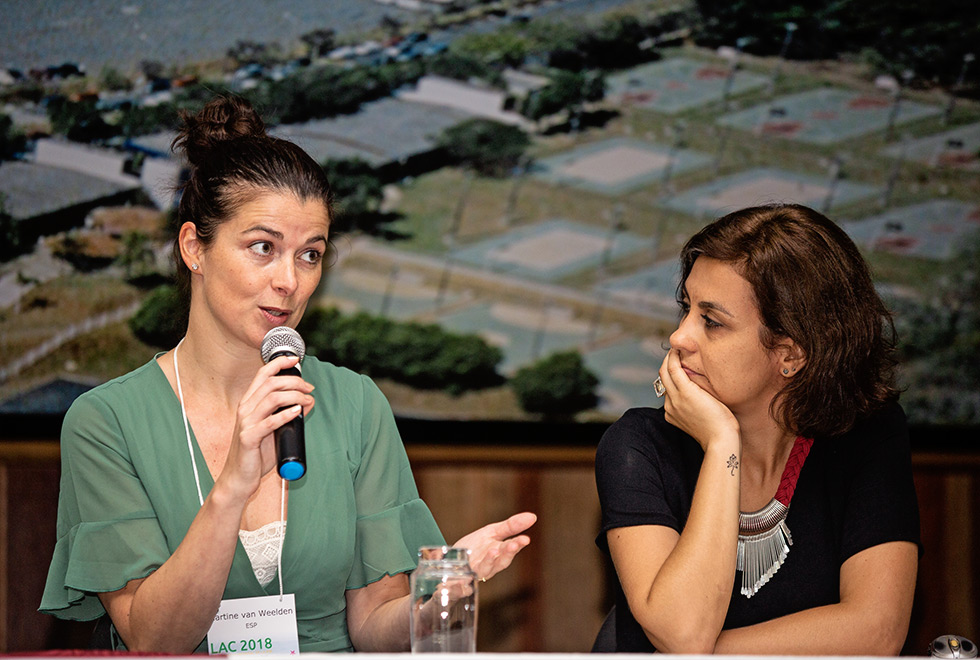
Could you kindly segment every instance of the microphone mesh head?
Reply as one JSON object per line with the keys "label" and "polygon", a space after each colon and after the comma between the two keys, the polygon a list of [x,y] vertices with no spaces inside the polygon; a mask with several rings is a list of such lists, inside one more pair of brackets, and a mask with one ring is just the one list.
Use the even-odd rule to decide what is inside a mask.
{"label": "microphone mesh head", "polygon": [[297,331],[287,326],[278,326],[271,329],[265,336],[261,345],[261,353],[263,361],[267,364],[275,355],[287,353],[295,355],[302,361],[305,355],[305,343]]}

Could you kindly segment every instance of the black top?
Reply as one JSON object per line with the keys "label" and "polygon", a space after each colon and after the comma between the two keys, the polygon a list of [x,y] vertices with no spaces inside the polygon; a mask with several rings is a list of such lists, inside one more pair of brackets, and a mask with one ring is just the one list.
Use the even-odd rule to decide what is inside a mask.
{"label": "black top", "polygon": [[[724,629],[743,627],[806,609],[839,602],[839,567],[851,556],[867,548],[890,541],[907,541],[919,544],[919,520],[917,500],[912,479],[909,442],[904,412],[896,402],[855,426],[850,432],[835,438],[816,438],[802,470],[786,521],[794,539],[789,554],[777,573],[750,600],[740,593],[741,576],[736,573]],[[638,525],[662,525],[681,531],[687,519],[704,454],[696,440],[665,421],[663,409],[642,408],[629,410],[606,431],[597,449],[596,478],[602,513],[602,529],[595,543],[608,554],[606,532],[614,528]],[[631,614],[621,588],[617,582],[616,606],[616,651],[633,652],[655,650]]]}

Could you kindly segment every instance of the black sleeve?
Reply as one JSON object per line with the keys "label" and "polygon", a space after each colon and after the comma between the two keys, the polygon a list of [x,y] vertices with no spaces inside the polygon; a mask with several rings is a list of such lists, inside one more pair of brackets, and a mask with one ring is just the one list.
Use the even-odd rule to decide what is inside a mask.
{"label": "black sleeve", "polygon": [[907,541],[916,543],[921,549],[918,505],[912,475],[909,439],[904,412],[898,404],[893,404],[857,426],[851,434],[854,444],[848,489],[845,500],[840,563],[862,550],[890,541]]}
{"label": "black sleeve", "polygon": [[595,465],[596,483],[602,512],[601,527],[596,543],[604,552],[608,552],[605,533],[614,528],[640,525],[663,525],[681,532],[684,521],[669,495],[674,488],[674,466],[662,465],[662,461],[669,461],[671,452],[665,451],[675,439],[665,436],[661,410],[645,409],[634,409],[628,411],[605,432],[597,448]]}

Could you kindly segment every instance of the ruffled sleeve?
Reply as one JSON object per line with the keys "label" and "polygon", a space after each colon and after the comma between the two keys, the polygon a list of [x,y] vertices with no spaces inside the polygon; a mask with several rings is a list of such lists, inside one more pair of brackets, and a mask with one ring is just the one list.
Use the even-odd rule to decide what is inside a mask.
{"label": "ruffled sleeve", "polygon": [[419,496],[407,457],[388,402],[371,379],[361,376],[365,407],[361,420],[361,459],[354,476],[354,494],[356,506],[356,535],[353,565],[347,583],[347,589],[360,588],[385,576],[411,571],[416,567],[418,548],[424,545],[441,545],[445,542],[431,513]]}
{"label": "ruffled sleeve", "polygon": [[127,443],[117,416],[97,388],[77,399],[66,415],[61,436],[62,471],[57,526],[57,541],[39,610],[65,619],[90,620],[102,615],[104,610],[96,594],[121,589],[130,580],[145,577],[158,568],[170,555],[164,534],[142,483],[134,470]]}

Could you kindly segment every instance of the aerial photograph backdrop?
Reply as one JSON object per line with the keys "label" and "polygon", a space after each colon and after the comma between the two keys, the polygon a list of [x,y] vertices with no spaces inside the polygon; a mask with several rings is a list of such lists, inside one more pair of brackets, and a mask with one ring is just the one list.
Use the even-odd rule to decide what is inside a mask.
{"label": "aerial photograph backdrop", "polygon": [[654,404],[652,383],[678,315],[675,297],[678,247],[701,226],[733,209],[770,202],[798,202],[820,210],[843,226],[863,251],[894,317],[901,360],[902,402],[913,424],[980,424],[980,320],[977,267],[980,257],[980,120],[977,10],[973,3],[875,3],[576,0],[350,0],[327,2],[61,2],[10,3],[0,35],[0,413],[61,414],[78,393],[138,366],[182,337],[183,312],[171,286],[172,213],[183,166],[170,149],[181,111],[195,111],[216,94],[241,94],[258,108],[273,134],[296,142],[327,168],[336,194],[331,263],[300,329],[312,354],[375,377],[401,418],[612,421],[629,408]]}
{"label": "aerial photograph backdrop", "polygon": [[685,241],[712,220],[737,209],[774,202],[807,204],[839,224],[862,250],[895,323],[902,405],[909,419],[924,546],[906,652],[920,656],[938,634],[980,635],[980,569],[975,548],[980,536],[980,200],[980,6],[976,0],[409,0],[37,0],[3,3],[0,24],[0,545],[0,652],[87,647],[92,623],[59,621],[36,612],[53,544],[60,473],[60,421],[78,394],[143,365],[176,345],[185,333],[187,312],[174,284],[175,207],[188,166],[170,149],[182,117],[219,95],[241,95],[259,111],[271,134],[297,143],[325,168],[335,196],[327,268],[299,326],[308,354],[371,376],[391,403],[419,491],[448,539],[519,510],[539,512],[532,543],[508,572],[480,587],[479,650],[587,652],[610,606],[615,570],[594,543],[600,517],[593,470],[596,444],[606,428],[630,408],[661,405],[652,386],[678,319],[678,255]]}

